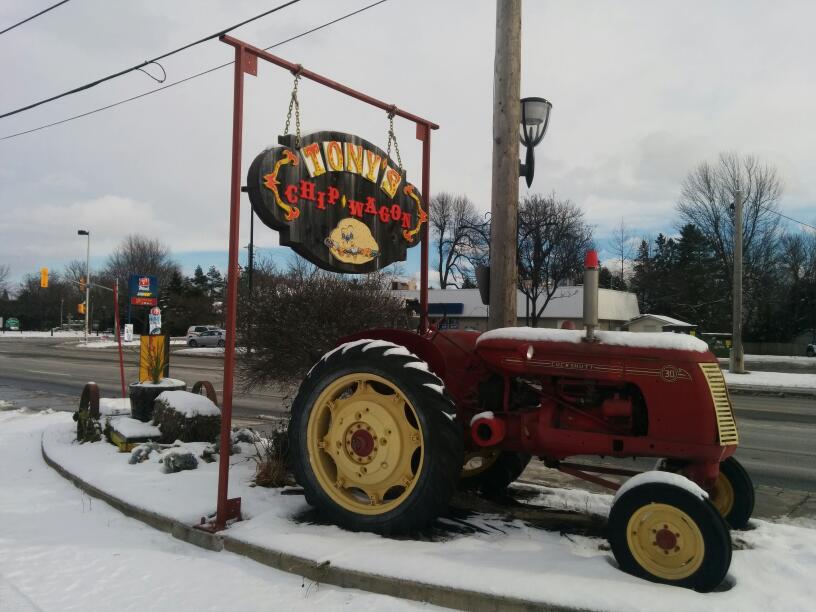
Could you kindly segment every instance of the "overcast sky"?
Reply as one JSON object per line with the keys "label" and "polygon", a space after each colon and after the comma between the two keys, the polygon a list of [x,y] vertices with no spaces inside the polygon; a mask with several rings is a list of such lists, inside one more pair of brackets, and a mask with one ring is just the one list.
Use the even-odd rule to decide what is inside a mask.
{"label": "overcast sky", "polygon": [[[522,96],[545,96],[554,106],[548,134],[538,149],[533,191],[570,198],[584,210],[602,249],[621,218],[640,235],[676,230],[675,204],[683,176],[697,163],[725,151],[755,153],[778,167],[786,185],[781,210],[808,223],[816,220],[816,155],[815,2],[785,2],[524,1],[523,5]],[[58,270],[69,259],[84,259],[85,245],[75,229],[86,228],[92,232],[92,264],[101,265],[111,249],[129,233],[138,232],[164,240],[188,271],[193,264],[224,266],[226,259],[233,71],[224,69],[159,93],[82,119],[0,143],[0,264],[10,264],[15,279],[44,265]],[[275,53],[441,124],[433,136],[431,189],[467,194],[482,210],[489,210],[495,1],[391,0],[360,15],[275,49]],[[0,37],[0,113],[125,68],[278,5],[268,0],[74,0]],[[291,74],[263,64],[257,78],[247,77],[243,169],[282,132],[291,86]],[[386,114],[306,81],[301,86],[303,132],[330,129],[354,133],[385,148],[387,123]],[[76,95],[0,121],[0,137],[57,120],[157,88],[146,75],[136,72]],[[295,5],[232,33],[263,48],[374,1],[303,0]],[[170,82],[232,59],[232,48],[213,40],[163,61]],[[397,120],[397,132],[409,179],[420,184],[420,150],[411,123]],[[0,3],[0,29],[53,3],[49,0]],[[256,244],[274,248],[277,233],[256,223]],[[248,241],[249,204],[242,200],[242,244]]]}

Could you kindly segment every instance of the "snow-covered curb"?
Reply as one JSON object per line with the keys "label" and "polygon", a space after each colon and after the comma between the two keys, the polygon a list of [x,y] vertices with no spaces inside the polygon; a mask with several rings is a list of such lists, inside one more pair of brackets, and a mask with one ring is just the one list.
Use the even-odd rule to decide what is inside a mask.
{"label": "snow-covered curb", "polygon": [[[728,581],[734,586],[729,590],[705,595],[643,581],[617,571],[603,539],[549,532],[489,515],[474,515],[465,522],[478,528],[472,533],[449,532],[439,541],[394,540],[364,533],[349,533],[336,527],[311,523],[315,518],[301,497],[281,495],[280,491],[249,487],[252,467],[241,454],[232,457],[230,497],[241,496],[245,520],[232,526],[224,535],[209,539],[187,527],[213,511],[218,464],[202,464],[197,470],[163,475],[154,464],[127,465],[127,457],[106,443],[74,445],[72,423],[63,415],[53,417],[61,422],[45,431],[42,443],[44,455],[71,474],[142,513],[179,531],[182,539],[204,538],[203,545],[214,544],[323,582],[371,590],[463,608],[485,607],[527,609],[535,607],[654,611],[654,602],[659,601],[661,610],[718,609],[766,609],[809,610],[811,604],[810,579],[816,568],[816,531],[800,525],[754,521],[755,530],[734,533],[744,549],[735,551]],[[613,497],[542,487],[558,507],[590,508],[603,514]],[[442,518],[442,527],[455,523]]]}

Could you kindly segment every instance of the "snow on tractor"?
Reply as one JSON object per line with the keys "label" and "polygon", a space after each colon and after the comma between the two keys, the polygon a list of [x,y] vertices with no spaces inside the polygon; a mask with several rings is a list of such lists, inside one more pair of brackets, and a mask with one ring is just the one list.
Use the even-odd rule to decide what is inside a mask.
{"label": "snow on tractor", "polygon": [[[290,433],[295,472],[309,502],[342,527],[385,534],[406,533],[426,526],[439,515],[458,486],[477,487],[488,493],[500,492],[519,477],[533,455],[550,467],[617,490],[608,520],[608,536],[613,554],[623,570],[648,579],[707,591],[716,587],[725,578],[731,559],[730,527],[745,528],[754,507],[753,486],[746,472],[733,456],[739,436],[725,383],[717,361],[702,341],[687,335],[597,331],[597,256],[590,252],[585,279],[585,331],[560,329],[505,328],[484,332],[432,329],[425,335],[394,329],[372,329],[346,339],[319,361],[306,376],[293,403]],[[564,460],[579,455],[658,458],[656,470],[642,473],[607,466],[576,464]],[[597,474],[633,476],[621,486]]]}

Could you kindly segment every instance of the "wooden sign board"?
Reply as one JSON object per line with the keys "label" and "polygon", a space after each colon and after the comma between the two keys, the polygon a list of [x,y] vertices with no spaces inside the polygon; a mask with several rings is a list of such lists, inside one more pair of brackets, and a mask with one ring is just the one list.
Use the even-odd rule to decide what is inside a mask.
{"label": "wooden sign board", "polygon": [[295,148],[295,136],[283,136],[278,139],[281,146],[268,149],[255,158],[248,172],[247,189],[254,211],[265,224],[280,232],[280,242],[316,265],[330,271],[346,273],[367,273],[406,259],[407,249],[421,243],[421,225],[427,222],[426,207],[417,188],[407,181],[405,172],[380,149],[359,137],[338,132],[324,131],[302,136],[299,148]]}

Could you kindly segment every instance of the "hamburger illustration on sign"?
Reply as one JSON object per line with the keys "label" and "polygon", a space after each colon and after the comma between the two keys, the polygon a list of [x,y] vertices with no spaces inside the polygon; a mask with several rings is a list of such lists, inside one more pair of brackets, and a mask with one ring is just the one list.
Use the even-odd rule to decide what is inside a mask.
{"label": "hamburger illustration on sign", "polygon": [[280,232],[280,242],[325,270],[348,273],[367,273],[406,259],[407,249],[421,243],[421,225],[427,222],[427,214],[418,189],[406,180],[405,172],[379,148],[358,137],[342,133],[325,131],[303,136],[296,147],[295,136],[279,137],[280,146],[268,149],[255,158],[248,172],[247,189],[254,211],[265,224]]}

